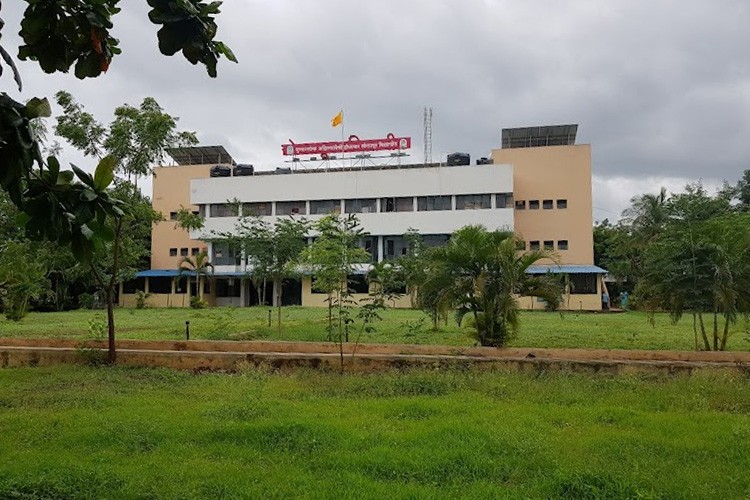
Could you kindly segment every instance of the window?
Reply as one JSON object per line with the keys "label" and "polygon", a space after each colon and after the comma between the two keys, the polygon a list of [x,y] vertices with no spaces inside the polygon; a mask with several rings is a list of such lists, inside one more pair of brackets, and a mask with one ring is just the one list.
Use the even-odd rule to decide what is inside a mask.
{"label": "window", "polygon": [[305,215],[307,212],[306,207],[306,203],[303,201],[290,201],[286,202],[276,202],[276,216],[289,215],[299,215],[297,214]]}
{"label": "window", "polygon": [[336,213],[341,213],[340,200],[320,200],[316,201],[310,201],[310,215],[322,215]]}
{"label": "window", "polygon": [[181,248],[180,251],[180,256],[186,257],[187,255],[188,257],[188,248]]}
{"label": "window", "polygon": [[408,242],[403,236],[384,236],[384,259],[389,260],[395,259],[403,255],[407,255],[409,247]]}
{"label": "window", "polygon": [[191,212],[195,216],[201,216],[200,210],[195,210]]}
{"label": "window", "polygon": [[216,280],[216,297],[240,297],[241,290],[240,281],[239,279],[230,278],[228,279],[220,279]]}
{"label": "window", "polygon": [[557,209],[567,209],[567,199],[557,199]]}
{"label": "window", "polygon": [[123,284],[123,294],[134,294],[137,290],[144,291],[145,289],[145,278],[136,278],[136,279],[125,281]]}
{"label": "window", "polygon": [[516,250],[519,251],[523,251],[526,249],[526,245],[525,241],[521,240],[517,240],[516,243]]}
{"label": "window", "polygon": [[345,212],[350,214],[353,213],[376,213],[376,199],[372,198],[366,199],[353,199],[345,200]]}
{"label": "window", "polygon": [[369,236],[364,238],[357,242],[357,246],[364,249],[370,256],[370,262],[377,262],[377,237],[371,237]]}
{"label": "window", "polygon": [[543,209],[548,210],[553,209],[553,200],[549,199],[547,200],[543,200],[542,205]]}
{"label": "window", "polygon": [[413,198],[409,197],[392,197],[388,198],[382,198],[380,208],[381,212],[409,212],[413,211]]}
{"label": "window", "polygon": [[496,208],[500,209],[501,208],[511,208],[513,205],[513,197],[512,193],[501,193],[496,195]]}
{"label": "window", "polygon": [[210,204],[210,217],[226,217],[237,216],[237,205],[233,204],[223,203],[225,204]]}
{"label": "window", "polygon": [[426,235],[422,236],[422,242],[425,247],[431,248],[445,246],[450,238],[450,234],[435,234],[433,235]]}
{"label": "window", "polygon": [[175,288],[175,293],[178,294],[183,294],[187,293],[187,285],[188,287],[187,277],[182,277],[177,280],[176,279]]}
{"label": "window", "polygon": [[532,210],[538,210],[539,208],[539,200],[529,200],[529,209]]}
{"label": "window", "polygon": [[491,209],[491,197],[488,193],[483,195],[464,195],[456,196],[456,210]]}
{"label": "window", "polygon": [[235,251],[235,249],[226,244],[220,243],[215,243],[213,248],[214,256],[212,262],[215,265],[240,265],[241,257],[241,253]]}
{"label": "window", "polygon": [[452,209],[452,205],[451,196],[426,196],[417,198],[417,211],[427,211],[450,210]]}
{"label": "window", "polygon": [[243,215],[248,216],[268,216],[272,215],[272,202],[253,202],[251,203],[243,203],[242,209]]}
{"label": "window", "polygon": [[369,284],[365,276],[361,275],[349,275],[347,278],[349,291],[352,293],[365,294],[369,293]]}
{"label": "window", "polygon": [[572,294],[597,294],[597,275],[592,273],[582,273],[580,274],[569,274],[570,290]]}
{"label": "window", "polygon": [[547,250],[554,250],[554,241],[552,240],[545,240],[544,243],[544,249]]}
{"label": "window", "polygon": [[198,215],[205,218],[206,206],[207,205],[199,205]]}
{"label": "window", "polygon": [[155,294],[170,294],[172,291],[172,278],[168,277],[151,277],[149,280],[149,292]]}
{"label": "window", "polygon": [[558,240],[557,245],[558,250],[568,250],[568,240]]}
{"label": "window", "polygon": [[170,220],[177,220],[177,212],[170,212],[170,217],[169,215]]}
{"label": "window", "polygon": [[525,210],[526,208],[526,201],[524,200],[519,200],[515,201],[515,209],[518,210]]}
{"label": "window", "polygon": [[198,255],[199,251],[200,251],[199,248],[195,247],[194,246],[191,250],[191,255],[194,256]]}
{"label": "window", "polygon": [[173,257],[177,256],[177,253],[178,249],[176,248],[170,248],[169,250],[169,254],[172,258]]}
{"label": "window", "polygon": [[531,251],[538,250],[540,249],[540,242],[537,240],[532,240],[534,241],[530,241],[529,248]]}

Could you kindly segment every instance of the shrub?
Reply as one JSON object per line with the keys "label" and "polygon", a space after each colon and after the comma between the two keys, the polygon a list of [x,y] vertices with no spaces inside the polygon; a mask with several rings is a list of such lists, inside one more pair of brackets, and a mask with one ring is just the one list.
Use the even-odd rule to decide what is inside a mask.
{"label": "shrub", "polygon": [[148,307],[147,300],[152,294],[148,292],[137,290],[135,294],[136,304],[136,309],[144,309]]}

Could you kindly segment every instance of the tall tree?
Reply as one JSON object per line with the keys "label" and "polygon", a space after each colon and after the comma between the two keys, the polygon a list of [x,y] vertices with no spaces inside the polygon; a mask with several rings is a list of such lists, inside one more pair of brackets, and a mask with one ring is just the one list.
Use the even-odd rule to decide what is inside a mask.
{"label": "tall tree", "polygon": [[651,241],[657,238],[666,219],[666,213],[665,208],[668,197],[666,188],[662,187],[658,194],[654,194],[648,193],[631,199],[631,206],[623,212],[623,216],[624,222],[630,226],[639,236],[647,242]]}
{"label": "tall tree", "polygon": [[62,90],[56,94],[57,102],[64,112],[57,117],[56,133],[85,155],[100,158],[109,155],[117,160],[117,170],[137,187],[139,177],[149,175],[151,166],[160,162],[164,159],[167,149],[193,145],[198,143],[195,133],[176,130],[178,118],[170,115],[163,110],[154,98],[146,97],[138,108],[126,104],[115,109],[115,118],[108,127],[102,125],[76,101],[72,95]]}
{"label": "tall tree", "polygon": [[454,233],[446,246],[437,248],[431,254],[431,264],[425,284],[430,290],[434,289],[438,302],[445,306],[456,308],[460,315],[473,314],[477,340],[484,346],[504,346],[520,326],[517,296],[530,296],[544,298],[549,309],[554,310],[559,306],[562,295],[562,287],[556,278],[546,275],[531,275],[526,273],[530,266],[543,259],[555,258],[554,254],[542,250],[519,253],[517,240],[512,233],[500,231],[489,231],[481,226],[467,226]]}
{"label": "tall tree", "polygon": [[[7,192],[12,202],[26,213],[25,225],[27,236],[37,239],[47,238],[70,246],[79,260],[89,262],[94,245],[110,240],[113,229],[100,222],[107,216],[119,216],[123,211],[117,200],[109,197],[104,189],[89,189],[94,182],[90,175],[80,170],[60,171],[59,162],[53,157],[43,158],[31,124],[37,118],[50,116],[51,110],[46,99],[31,98],[25,105],[4,93],[0,93],[0,189]],[[118,40],[111,36],[112,18],[120,10],[117,6],[120,0],[74,0],[46,1],[26,0],[29,4],[22,20],[20,33],[24,43],[19,49],[19,59],[37,61],[45,72],[68,72],[74,65],[77,78],[95,77],[106,71],[113,57],[120,52]],[[160,51],[169,56],[181,51],[191,64],[204,64],[210,76],[216,76],[216,65],[221,55],[235,62],[235,57],[225,44],[214,40],[217,28],[215,22],[221,2],[206,3],[195,0],[149,0],[151,22],[162,26],[158,33]],[[0,43],[0,77],[4,68],[11,69],[18,87],[22,91],[21,77],[8,51]],[[0,18],[0,38],[5,23]]]}
{"label": "tall tree", "polygon": [[[305,219],[279,218],[272,224],[257,216],[240,215],[233,232],[212,236],[212,241],[224,241],[235,247],[236,251],[243,252],[247,258],[249,271],[256,284],[264,289],[266,280],[272,280],[275,294],[273,303],[277,308],[277,329],[280,336],[282,325],[282,293],[284,280],[297,277],[299,273],[300,255],[307,245],[307,233],[310,226]],[[264,291],[258,296],[263,297]]]}
{"label": "tall tree", "polygon": [[[699,334],[704,350],[724,350],[728,341],[730,326],[736,322],[738,316],[750,313],[750,219],[748,215],[733,211],[727,192],[711,197],[700,184],[687,185],[685,193],[671,196],[666,205],[666,220],[659,240],[647,247],[644,257],[644,274],[636,290],[636,296],[642,307],[652,310],[669,310],[673,322],[678,321],[686,311],[692,315],[696,350],[699,349]],[[705,319],[706,314],[713,320],[707,328]],[[723,326],[718,325],[722,317]]]}

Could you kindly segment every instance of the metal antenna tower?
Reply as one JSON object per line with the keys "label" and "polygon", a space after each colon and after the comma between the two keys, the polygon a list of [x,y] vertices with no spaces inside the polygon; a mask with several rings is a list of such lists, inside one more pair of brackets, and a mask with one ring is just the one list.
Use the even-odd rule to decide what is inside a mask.
{"label": "metal antenna tower", "polygon": [[423,123],[424,131],[424,164],[426,165],[432,163],[432,116],[433,112],[431,107],[424,106],[424,113]]}

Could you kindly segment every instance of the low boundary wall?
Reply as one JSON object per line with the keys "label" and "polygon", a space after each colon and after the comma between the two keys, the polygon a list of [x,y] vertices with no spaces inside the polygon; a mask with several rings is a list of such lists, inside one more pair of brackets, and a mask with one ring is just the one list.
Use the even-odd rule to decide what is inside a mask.
{"label": "low boundary wall", "polygon": [[[690,373],[697,369],[721,369],[750,374],[750,352],[736,352],[639,351],[583,349],[530,349],[457,348],[438,346],[367,344],[357,346],[346,344],[343,364],[347,372],[366,372],[418,368],[441,369],[500,369],[529,372],[562,371],[615,374],[620,373]],[[117,364],[125,366],[162,367],[181,370],[208,371],[236,371],[245,366],[264,366],[278,370],[308,368],[339,371],[341,360],[337,345],[329,343],[195,341],[183,342],[159,341],[124,341],[118,342]],[[105,359],[105,343],[47,339],[0,339],[0,368],[90,363]]]}

